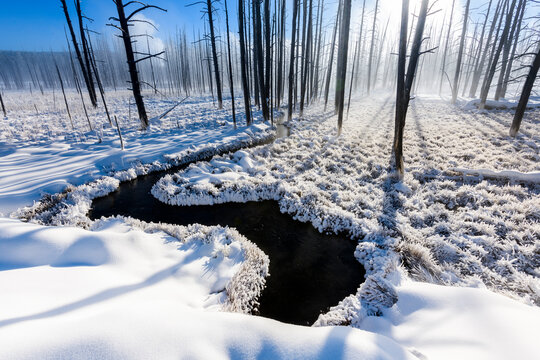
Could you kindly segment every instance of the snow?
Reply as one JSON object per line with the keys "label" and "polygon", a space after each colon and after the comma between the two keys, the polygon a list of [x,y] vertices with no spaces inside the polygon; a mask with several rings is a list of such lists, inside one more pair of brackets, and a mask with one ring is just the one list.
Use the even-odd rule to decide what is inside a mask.
{"label": "snow", "polygon": [[524,173],[516,171],[508,170],[495,171],[488,169],[474,169],[456,168],[452,168],[449,170],[468,175],[472,175],[495,179],[507,179],[513,181],[519,181],[536,183],[540,183],[540,172],[534,172]]}
{"label": "snow", "polygon": [[[302,118],[289,122],[292,135],[267,145],[248,148],[191,164],[176,174],[162,178],[151,191],[157,199],[177,206],[270,199],[278,202],[282,211],[321,230],[342,233],[358,241],[355,256],[366,267],[366,278],[357,291],[320,316],[314,327],[300,327],[249,315],[263,289],[269,260],[263,252],[234,229],[193,225],[186,227],[143,222],[125,217],[106,218],[93,222],[87,216],[92,199],[113,192],[121,181],[262,142],[274,136],[268,125],[233,128],[227,110],[216,111],[208,98],[190,99],[159,121],[156,116],[145,134],[126,118],[127,98],[120,94],[111,100],[111,108],[118,112],[127,148],[121,152],[115,128],[108,128],[102,110],[91,110],[92,120],[103,125],[99,132],[64,131],[70,124],[49,100],[37,98],[38,115],[32,103],[23,97],[0,126],[0,211],[30,222],[0,217],[0,359],[131,358],[242,358],[479,359],[536,358],[540,351],[534,336],[540,332],[540,260],[540,190],[537,178],[540,168],[540,110],[528,110],[516,139],[507,136],[512,116],[511,111],[476,111],[453,107],[433,97],[416,97],[411,104],[405,130],[405,179],[396,181],[389,165],[393,123],[392,97],[355,99],[341,136],[336,137],[336,118],[314,103]],[[175,102],[148,98],[150,114],[165,113]],[[17,103],[17,94],[7,92],[11,104]],[[74,119],[78,129],[84,126],[86,119]],[[38,199],[44,192],[62,192]]]}
{"label": "snow", "polygon": [[[44,194],[61,192],[71,185],[80,185],[121,171],[128,172],[121,180],[131,179],[138,175],[132,170],[138,166],[154,163],[155,170],[210,156],[229,150],[268,140],[272,135],[269,125],[259,122],[249,128],[239,119],[239,125],[235,130],[228,111],[214,109],[210,98],[189,98],[161,119],[157,117],[176,104],[175,100],[161,101],[151,98],[147,100],[148,113],[157,115],[150,120],[150,127],[144,132],[139,131],[137,119],[127,119],[128,97],[126,93],[112,94],[111,114],[117,113],[125,146],[125,150],[121,150],[116,126],[110,127],[105,116],[99,109],[91,113],[91,121],[100,126],[100,132],[72,131],[65,114],[60,114],[45,95],[38,107],[42,111],[37,113],[30,105],[29,99],[16,97],[13,93],[7,93],[13,112],[18,115],[0,121],[0,213],[6,215],[24,206],[30,206]],[[87,127],[86,119],[80,119],[79,128]],[[13,101],[18,106],[13,110]],[[224,104],[225,109],[230,101]]]}
{"label": "snow", "polygon": [[0,273],[0,357],[4,359],[65,359],[82,358],[119,359],[158,359],[191,358],[204,359],[251,358],[414,359],[412,354],[385,336],[347,327],[309,328],[284,324],[268,319],[220,311],[225,300],[226,285],[238,274],[244,255],[243,247],[246,241],[237,233],[228,229],[196,225],[176,228],[183,238],[174,238],[150,224],[140,227],[140,222],[121,218],[98,221],[94,225],[94,231],[68,227],[48,227],[2,218],[0,222],[0,263],[4,267]]}
{"label": "snow", "polygon": [[384,310],[383,316],[378,317],[370,316],[358,325],[362,329],[385,335],[407,348],[413,348],[426,359],[532,359],[537,357],[540,352],[540,345],[536,339],[540,330],[540,309],[515,302],[508,298],[480,288],[460,288],[408,281],[397,287],[399,299],[393,308]]}
{"label": "snow", "polygon": [[[485,106],[485,110],[501,110],[514,109],[518,106],[519,98],[514,99],[487,100],[486,101]],[[480,99],[460,99],[466,104],[462,106],[466,110],[470,110],[479,109]],[[532,109],[540,108],[540,98],[535,96],[531,96],[527,104],[527,108]]]}

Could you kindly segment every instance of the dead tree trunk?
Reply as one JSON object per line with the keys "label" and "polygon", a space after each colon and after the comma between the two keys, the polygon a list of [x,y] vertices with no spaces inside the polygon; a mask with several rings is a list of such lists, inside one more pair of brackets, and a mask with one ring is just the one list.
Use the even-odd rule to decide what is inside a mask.
{"label": "dead tree trunk", "polygon": [[142,5],[127,16],[126,16],[124,8],[135,3],[130,1],[124,5],[122,0],[115,0],[115,2],[118,14],[118,18],[113,17],[109,18],[118,22],[120,26],[108,24],[120,30],[121,32],[126,54],[132,89],[142,127],[144,130],[149,126],[148,119],[141,91],[137,68],[137,63],[144,60],[161,55],[163,52],[156,54],[142,54],[146,56],[135,60],[135,57],[132,45],[132,37],[130,34],[129,27],[131,24],[133,16],[142,11],[149,8],[155,8],[163,11],[167,11],[154,5]]}
{"label": "dead tree trunk", "polygon": [[276,79],[277,84],[276,87],[277,92],[276,94],[277,102],[277,106],[279,109],[282,100],[283,94],[283,63],[285,44],[285,27],[286,1],[282,0],[281,5],[280,25],[279,36],[279,51],[277,68]]}
{"label": "dead tree trunk", "polygon": [[238,10],[239,32],[240,49],[241,65],[241,74],[242,84],[244,99],[245,113],[247,126],[251,124],[251,113],[250,100],[249,85],[247,75],[247,71],[246,67],[248,63],[246,52],[245,44],[244,23],[244,0],[238,0]]}
{"label": "dead tree trunk", "polygon": [[66,2],[65,0],[61,0],[62,5],[67,24],[69,29],[74,49],[78,62],[80,66],[88,93],[93,105],[97,107],[97,101],[96,101],[92,91],[92,85],[90,84],[88,71],[83,61],[82,57],[77,41],[76,37],[69,14]]}
{"label": "dead tree trunk", "polygon": [[510,76],[517,47],[521,30],[523,18],[525,13],[526,1],[523,1],[522,5],[521,10],[520,16],[517,22],[517,28],[515,38],[510,56],[505,74],[505,77],[502,86],[501,92],[500,96],[504,98],[506,94],[508,84],[510,80]]}
{"label": "dead tree trunk", "polygon": [[338,64],[337,69],[339,70],[336,75],[337,76],[336,81],[337,106],[338,122],[338,137],[341,133],[344,108],[344,100],[346,77],[348,50],[350,24],[351,8],[351,0],[343,0],[343,14],[341,22],[338,52]]}
{"label": "dead tree trunk", "polygon": [[264,64],[264,59],[262,33],[262,29],[260,7],[258,0],[254,0],[253,3],[254,34],[254,43],[256,50],[257,54],[257,71],[260,95],[261,95],[261,104],[263,117],[264,121],[268,121],[269,117],[268,98],[267,87],[265,83]]}
{"label": "dead tree trunk", "polygon": [[452,104],[456,103],[458,91],[459,81],[461,66],[466,35],[467,26],[469,11],[470,0],[467,0],[465,8],[461,35],[460,44],[459,48],[455,74],[454,79],[454,83],[452,89]]}
{"label": "dead tree trunk", "polygon": [[[2,110],[5,118],[7,117],[7,114],[3,100],[1,92],[0,93],[0,105],[2,106]],[[71,117],[70,118],[71,120]]]}
{"label": "dead tree trunk", "polygon": [[[475,97],[478,87],[485,62],[490,49],[491,41],[494,32],[496,27],[497,21],[499,17],[499,12],[501,12],[502,14],[501,3],[499,0],[496,7],[488,36],[480,59],[475,68],[470,90],[469,97]],[[489,13],[489,7],[488,9],[488,14],[485,16],[487,17]]]}
{"label": "dead tree trunk", "polygon": [[88,35],[88,46],[90,53],[90,58],[93,71],[96,77],[96,81],[98,85],[98,87],[104,108],[106,112],[107,117],[110,124],[112,127],[112,123],[105,98],[105,93],[97,67],[95,56],[91,42],[90,35]]}
{"label": "dead tree trunk", "polygon": [[[490,12],[492,3],[493,0],[490,0],[489,2],[481,32],[478,47],[476,53],[474,57],[474,61],[472,73],[473,75],[473,81],[474,83],[474,78],[480,62],[480,58],[482,53],[484,37],[487,24],[489,17]],[[469,91],[469,96],[472,97],[471,93]],[[476,81],[478,82],[478,78]],[[471,88],[472,90],[472,86],[471,84]]]}
{"label": "dead tree trunk", "polygon": [[293,105],[294,79],[295,59],[295,54],[296,32],[297,21],[296,23],[298,8],[298,0],[293,0],[293,9],[292,22],[291,35],[292,37],[291,41],[290,60],[289,66],[288,85],[288,114],[287,118],[289,121],[292,119]]}
{"label": "dead tree trunk", "polygon": [[207,11],[210,33],[210,38],[212,50],[212,54],[216,83],[218,102],[218,108],[222,110],[222,98],[221,81],[220,77],[218,59],[217,54],[215,37],[214,30],[213,17],[212,0],[207,0]]}
{"label": "dead tree trunk", "polygon": [[520,19],[521,13],[521,9],[524,2],[525,1],[521,0],[519,2],[514,20],[511,26],[511,30],[503,48],[503,56],[498,80],[494,99],[498,101],[500,99],[503,87],[503,83],[505,78],[512,43],[517,43],[518,39],[517,36],[514,42],[513,41],[515,32],[517,28],[517,24]]}
{"label": "dead tree trunk", "polygon": [[371,73],[373,56],[375,39],[376,23],[378,8],[378,4],[379,0],[376,0],[375,5],[373,22],[372,31],[371,43],[369,55],[368,60],[367,86],[367,92],[368,96],[370,94],[371,86]]}
{"label": "dead tree trunk", "polygon": [[312,95],[312,99],[317,98],[319,91],[319,77],[321,52],[321,48],[324,42],[322,35],[322,22],[324,11],[324,0],[320,1],[319,11],[318,9],[319,15],[318,25],[317,42],[316,40],[317,48],[315,58],[315,71],[313,81]]}
{"label": "dead tree trunk", "polygon": [[236,126],[235,102],[234,89],[233,77],[232,68],[231,51],[230,44],[229,25],[227,5],[227,1],[225,0],[224,6],[225,6],[226,27],[227,35],[227,43],[228,57],[229,79],[229,84],[231,96],[232,110],[233,121],[235,128]]}
{"label": "dead tree trunk", "polygon": [[453,0],[451,10],[449,22],[448,26],[448,30],[446,38],[445,45],[442,58],[441,72],[439,86],[439,95],[441,94],[442,90],[443,78],[444,80],[445,74],[445,70],[447,54],[450,37],[453,16],[455,3],[455,0]]}
{"label": "dead tree trunk", "polygon": [[270,85],[271,69],[271,35],[270,12],[270,0],[264,0],[264,27],[265,61],[265,79],[264,83],[266,96],[265,102],[266,101],[267,106],[269,106],[272,93]]}
{"label": "dead tree trunk", "polygon": [[[312,0],[309,0],[307,24],[306,35],[303,48],[304,57],[303,58],[301,85],[300,104],[300,116],[303,116],[304,105],[306,93],[308,86],[308,75],[310,63],[311,42],[312,32]],[[304,16],[304,22],[306,19]]]}
{"label": "dead tree trunk", "polygon": [[406,42],[408,14],[408,0],[403,0],[402,15],[402,21],[400,35],[397,85],[396,104],[395,131],[394,135],[393,150],[395,164],[397,173],[401,180],[404,175],[403,152],[403,132],[405,124],[407,110],[410,99],[410,94],[416,71],[419,58],[421,54],[420,50],[427,13],[429,0],[422,0],[421,6],[408,65],[406,76],[404,74],[406,55]]}
{"label": "dead tree trunk", "polygon": [[479,108],[482,109],[484,108],[490,88],[492,80],[495,74],[496,69],[499,57],[502,51],[504,45],[509,33],[512,16],[515,6],[517,0],[513,0],[508,10],[506,18],[505,23],[499,44],[495,50],[492,61],[491,60],[491,65],[484,79],[481,90]]}
{"label": "dead tree trunk", "polygon": [[[358,52],[358,48],[359,42],[357,41],[355,45],[354,53],[353,58],[350,83],[349,88],[348,100],[347,105],[347,118],[349,113],[350,107],[351,97],[353,84],[354,80],[355,70],[356,61]],[[365,0],[364,1],[364,7],[365,5]],[[361,34],[361,29],[359,31]]]}
{"label": "dead tree trunk", "polygon": [[91,63],[90,54],[83,24],[83,17],[80,2],[80,0],[75,1],[77,15],[78,17],[80,35],[86,68],[86,70],[88,77],[91,102],[93,107],[97,107],[97,97],[93,79],[92,72],[92,68]]}
{"label": "dead tree trunk", "polygon": [[540,45],[538,51],[532,64],[528,75],[524,84],[522,92],[520,98],[513,120],[510,130],[510,136],[515,137],[519,130],[524,113],[533,87],[540,67]]}
{"label": "dead tree trunk", "polygon": [[409,98],[406,91],[405,84],[405,72],[407,52],[407,35],[409,0],[402,0],[401,22],[399,44],[396,93],[395,123],[395,127],[393,145],[393,160],[399,175],[403,177],[402,141],[407,109]]}
{"label": "dead tree trunk", "polygon": [[[73,131],[76,131],[75,130],[71,114],[69,108],[68,102],[66,97],[63,82],[58,66],[55,60],[55,66],[58,77],[60,84],[63,96],[65,103],[66,108],[68,115],[72,128]],[[0,95],[0,103],[1,101],[1,93]],[[5,115],[5,108],[4,110],[4,117]],[[3,106],[3,101],[2,103],[2,108]]]}
{"label": "dead tree trunk", "polygon": [[328,63],[328,67],[326,79],[325,90],[325,102],[324,111],[326,111],[326,105],[327,107],[329,89],[331,78],[332,73],[333,61],[335,46],[336,36],[339,23],[341,15],[342,3],[343,2],[339,1],[334,27],[332,39],[329,58]]}

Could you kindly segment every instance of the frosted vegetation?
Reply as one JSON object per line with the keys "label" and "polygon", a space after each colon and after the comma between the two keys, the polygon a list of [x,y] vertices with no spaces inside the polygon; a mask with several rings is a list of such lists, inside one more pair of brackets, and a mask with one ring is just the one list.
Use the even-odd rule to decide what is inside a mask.
{"label": "frosted vegetation", "polygon": [[[344,233],[359,241],[356,255],[370,275],[353,299],[346,300],[330,313],[321,317],[319,323],[356,323],[367,313],[375,313],[395,303],[396,268],[400,262],[414,279],[441,284],[471,285],[481,282],[493,290],[531,303],[540,304],[539,257],[540,184],[510,177],[494,178],[460,172],[455,168],[505,170],[521,174],[540,171],[538,110],[531,112],[523,123],[523,134],[512,140],[506,133],[512,116],[509,112],[462,111],[439,100],[418,97],[413,103],[405,132],[406,176],[403,182],[396,182],[389,166],[390,142],[393,132],[391,98],[355,101],[342,135],[335,138],[335,118],[330,114],[321,114],[322,109],[315,107],[304,117],[292,123],[292,135],[265,146],[244,150],[193,165],[175,175],[162,178],[151,190],[155,197],[170,204],[185,205],[254,201],[270,198],[279,202],[281,210],[302,221],[308,221],[321,231]],[[354,306],[364,303],[363,311]]]}

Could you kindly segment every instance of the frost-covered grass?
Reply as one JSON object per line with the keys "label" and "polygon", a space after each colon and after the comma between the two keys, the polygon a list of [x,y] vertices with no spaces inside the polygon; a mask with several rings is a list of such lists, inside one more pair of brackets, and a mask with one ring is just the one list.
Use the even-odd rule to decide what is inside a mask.
{"label": "frost-covered grass", "polygon": [[111,115],[117,115],[125,145],[125,150],[121,150],[116,126],[109,126],[102,104],[96,109],[88,108],[90,119],[96,131],[90,131],[82,109],[74,92],[68,93],[74,119],[76,131],[71,130],[71,125],[63,104],[55,93],[56,105],[52,93],[30,95],[26,93],[5,92],[5,101],[8,108],[8,117],[0,122],[0,213],[7,214],[23,206],[28,206],[45,194],[63,191],[70,185],[80,185],[120,171],[128,171],[123,179],[131,179],[142,173],[136,169],[152,165],[155,170],[211,156],[221,152],[246,146],[269,139],[274,135],[268,126],[260,121],[260,112],[255,111],[256,122],[254,126],[247,127],[242,116],[238,115],[238,128],[234,128],[230,111],[230,101],[225,101],[223,109],[218,110],[210,97],[191,97],[187,99],[162,118],[158,118],[184,98],[162,99],[149,94],[145,101],[150,119],[150,127],[142,133],[134,104],[129,105],[129,92],[109,92],[108,98]]}
{"label": "frost-covered grass", "polygon": [[[534,173],[540,171],[540,111],[528,112],[522,123],[522,131],[515,140],[507,136],[512,114],[504,111],[489,112],[465,111],[438,100],[417,98],[409,110],[404,140],[406,176],[403,182],[395,182],[389,167],[391,140],[393,136],[393,105],[389,97],[378,101],[372,99],[355,101],[341,137],[336,137],[335,118],[331,112],[321,115],[322,109],[315,107],[303,118],[293,123],[292,136],[268,145],[216,158],[210,162],[194,164],[174,176],[166,176],[155,185],[152,192],[159,199],[170,204],[185,205],[272,199],[278,201],[282,210],[302,221],[309,221],[321,231],[343,232],[359,240],[356,255],[373,277],[391,278],[400,260],[414,279],[442,284],[475,284],[480,281],[493,290],[518,298],[527,303],[540,304],[540,195],[540,184],[509,179],[492,179],[456,172],[454,168],[489,169],[495,172],[511,170],[515,173]],[[363,284],[356,297],[375,313],[380,310],[376,303],[394,295],[377,280]],[[362,314],[349,311],[345,303],[320,319],[324,323],[354,323]]]}

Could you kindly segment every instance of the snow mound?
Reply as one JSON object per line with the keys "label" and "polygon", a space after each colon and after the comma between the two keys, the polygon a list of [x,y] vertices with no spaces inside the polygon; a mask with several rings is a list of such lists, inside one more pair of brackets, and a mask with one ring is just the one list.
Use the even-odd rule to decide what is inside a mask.
{"label": "snow mound", "polygon": [[[233,282],[242,283],[245,278],[233,280],[242,270],[242,262],[251,250],[244,249],[245,242],[231,229],[196,225],[187,227],[143,223],[133,219],[113,218],[95,222],[91,231],[70,227],[48,227],[0,217],[0,265],[13,254],[27,254],[26,259],[19,257],[19,267],[0,271],[0,359],[174,359],[183,358],[206,359],[250,358],[359,359],[415,359],[411,352],[385,336],[346,327],[311,328],[285,324],[263,318],[219,311],[226,307],[226,293]],[[100,241],[108,256],[106,260],[90,253],[88,259],[100,260],[92,265],[62,262],[63,266],[57,267],[50,264],[70,253],[71,248],[87,242],[87,238]],[[75,258],[67,255],[64,260]]]}
{"label": "snow mound", "polygon": [[363,329],[386,335],[408,349],[414,349],[426,359],[535,359],[540,351],[540,346],[536,338],[540,330],[540,309],[519,303],[508,298],[480,288],[453,287],[406,281],[397,288],[399,299],[393,308],[383,310],[382,315],[378,317],[372,316],[365,318],[358,326]]}

